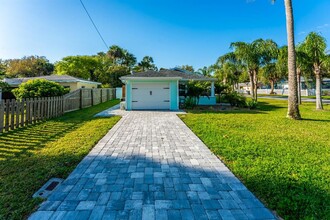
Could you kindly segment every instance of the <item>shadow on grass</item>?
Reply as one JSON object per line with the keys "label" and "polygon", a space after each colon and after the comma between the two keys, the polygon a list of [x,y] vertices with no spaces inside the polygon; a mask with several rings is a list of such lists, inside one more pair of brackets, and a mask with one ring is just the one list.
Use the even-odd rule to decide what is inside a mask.
{"label": "shadow on grass", "polygon": [[250,178],[244,181],[247,187],[257,195],[264,202],[272,209],[277,211],[278,214],[284,219],[330,219],[330,192],[319,188],[319,187],[308,182],[299,182],[287,176],[287,177],[272,175],[263,176]]}
{"label": "shadow on grass", "polygon": [[32,125],[4,133],[0,135],[0,168],[1,166],[1,160],[17,159],[22,156],[28,156],[32,154],[34,150],[42,149],[47,143],[58,140],[69,132],[73,131],[80,127],[83,124],[89,121],[97,119],[93,117],[93,116],[103,110],[108,106],[112,106],[112,103],[116,103],[116,101],[111,101],[108,103],[103,103],[99,105],[84,109],[73,112],[67,113],[60,117],[52,119]]}
{"label": "shadow on grass", "polygon": [[118,103],[116,100],[104,103],[85,109],[65,114],[64,116],[8,132],[0,135],[0,219],[24,219],[28,213],[32,211],[36,205],[40,202],[40,199],[32,199],[32,194],[38,189],[50,178],[54,176],[62,178],[66,177],[89,151],[92,146],[115,124],[119,117],[110,118],[106,120],[92,117],[97,113],[106,109]]}
{"label": "shadow on grass", "polygon": [[323,119],[312,119],[304,118],[300,120],[304,121],[308,121],[319,122],[324,122],[329,123],[330,122],[330,118],[329,120]]}
{"label": "shadow on grass", "polygon": [[188,113],[199,114],[209,114],[207,113],[214,114],[266,114],[266,112],[273,111],[282,110],[280,109],[285,109],[286,107],[279,105],[273,105],[266,102],[258,102],[258,106],[256,109],[242,108],[233,107],[227,106],[208,106],[210,107],[203,106],[198,106],[193,109],[186,109],[184,110]]}

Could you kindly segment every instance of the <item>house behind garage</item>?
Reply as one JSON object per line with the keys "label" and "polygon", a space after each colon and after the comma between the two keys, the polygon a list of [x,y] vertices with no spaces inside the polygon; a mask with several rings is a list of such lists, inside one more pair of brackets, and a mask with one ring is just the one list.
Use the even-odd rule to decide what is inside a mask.
{"label": "house behind garage", "polygon": [[74,77],[67,75],[51,75],[47,76],[32,77],[16,78],[6,78],[2,81],[8,83],[11,87],[15,88],[19,86],[21,83],[26,82],[29,80],[38,79],[44,79],[58,83],[66,88],[70,88],[71,92],[78,89],[83,88],[96,88],[101,85],[101,83],[82,79]]}

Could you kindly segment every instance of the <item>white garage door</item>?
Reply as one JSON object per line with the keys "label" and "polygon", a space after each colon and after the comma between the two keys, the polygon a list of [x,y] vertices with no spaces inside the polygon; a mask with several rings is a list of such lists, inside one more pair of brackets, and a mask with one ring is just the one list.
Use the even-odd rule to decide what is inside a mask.
{"label": "white garage door", "polygon": [[170,109],[170,94],[169,83],[133,83],[132,86],[132,109]]}

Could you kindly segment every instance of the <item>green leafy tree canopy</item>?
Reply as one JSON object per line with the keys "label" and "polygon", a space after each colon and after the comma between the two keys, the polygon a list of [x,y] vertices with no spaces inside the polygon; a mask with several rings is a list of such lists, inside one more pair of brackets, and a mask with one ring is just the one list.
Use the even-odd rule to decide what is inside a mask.
{"label": "green leafy tree canopy", "polygon": [[29,57],[24,57],[20,59],[10,59],[5,61],[6,65],[5,66],[5,71],[6,77],[12,78],[13,77],[33,77],[46,75],[50,75],[52,74],[54,69],[54,65],[49,62],[45,57],[41,56],[27,56]]}

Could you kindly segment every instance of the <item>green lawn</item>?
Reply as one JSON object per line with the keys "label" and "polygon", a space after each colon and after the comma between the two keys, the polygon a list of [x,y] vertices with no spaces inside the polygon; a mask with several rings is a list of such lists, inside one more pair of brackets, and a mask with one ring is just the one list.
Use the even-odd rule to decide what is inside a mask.
{"label": "green lawn", "polygon": [[0,219],[19,219],[26,218],[42,200],[38,199],[32,199],[32,194],[38,190],[46,181],[53,177],[65,178],[76,166],[90,150],[107,132],[121,117],[101,118],[93,118],[93,115],[114,105],[119,103],[118,99],[85,109],[65,114],[64,116],[31,126],[6,133],[0,135]]}
{"label": "green lawn", "polygon": [[276,211],[283,219],[330,219],[330,105],[325,105],[325,111],[315,111],[315,103],[307,103],[301,106],[301,112],[304,120],[294,121],[286,118],[286,101],[260,99],[261,104],[258,110],[237,110],[217,112],[196,112],[192,111],[186,115],[180,115],[181,119],[198,135],[211,150],[223,160],[226,164],[246,185],[252,191],[271,209]]}
{"label": "green lawn", "polygon": [[[268,96],[279,97],[283,97],[287,98],[288,97],[287,95],[273,94],[258,94],[258,97]],[[302,96],[302,98],[315,99],[316,99],[316,96]],[[322,96],[322,99],[326,100],[330,100],[330,96]]]}

